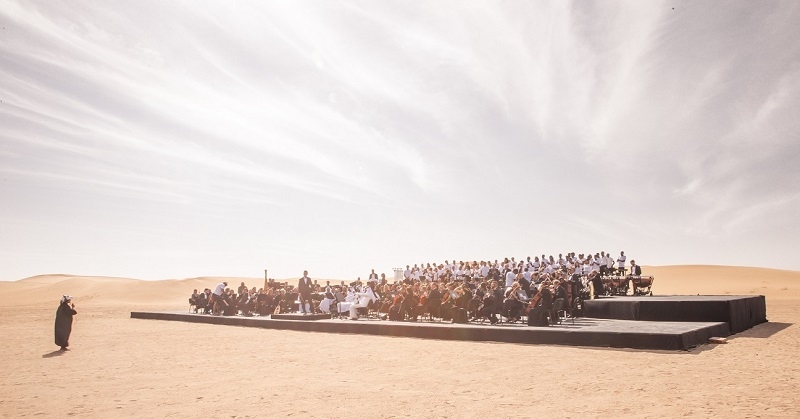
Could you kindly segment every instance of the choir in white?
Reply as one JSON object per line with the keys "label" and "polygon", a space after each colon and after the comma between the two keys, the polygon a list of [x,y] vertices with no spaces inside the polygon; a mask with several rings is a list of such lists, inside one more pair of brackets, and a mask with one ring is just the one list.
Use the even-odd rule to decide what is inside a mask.
{"label": "choir in white", "polygon": [[474,279],[482,279],[487,277],[491,269],[495,268],[504,273],[504,278],[507,288],[516,280],[512,270],[516,270],[529,282],[545,275],[552,276],[558,272],[565,272],[569,274],[587,275],[595,270],[602,274],[617,274],[623,276],[627,274],[625,252],[621,251],[619,256],[615,259],[610,252],[589,253],[576,255],[575,253],[559,254],[558,257],[541,255],[533,258],[529,256],[524,260],[517,260],[513,257],[502,260],[486,261],[459,262],[446,260],[442,263],[432,263],[407,265],[403,273],[403,278],[407,281],[428,280],[438,281],[443,279],[452,280],[460,280],[466,277]]}

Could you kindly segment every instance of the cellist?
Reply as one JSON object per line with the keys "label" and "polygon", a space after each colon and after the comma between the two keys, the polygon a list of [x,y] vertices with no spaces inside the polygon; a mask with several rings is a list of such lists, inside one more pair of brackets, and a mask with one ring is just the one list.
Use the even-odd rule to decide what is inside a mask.
{"label": "cellist", "polygon": [[550,284],[547,282],[541,284],[537,293],[531,300],[528,309],[528,326],[548,326],[549,324],[548,316],[553,307],[553,294],[550,288]]}

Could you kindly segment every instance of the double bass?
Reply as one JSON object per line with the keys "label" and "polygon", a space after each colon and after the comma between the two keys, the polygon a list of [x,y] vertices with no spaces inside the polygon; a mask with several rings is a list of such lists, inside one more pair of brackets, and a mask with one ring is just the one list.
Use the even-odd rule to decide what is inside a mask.
{"label": "double bass", "polygon": [[525,309],[525,314],[528,315],[533,308],[537,306],[543,297],[542,291],[547,287],[543,286],[545,285],[541,286],[537,292],[531,299],[528,306]]}

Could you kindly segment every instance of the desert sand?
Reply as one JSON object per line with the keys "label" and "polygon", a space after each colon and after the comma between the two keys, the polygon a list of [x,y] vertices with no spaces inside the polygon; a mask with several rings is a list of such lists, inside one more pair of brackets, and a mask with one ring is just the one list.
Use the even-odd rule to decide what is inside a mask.
{"label": "desert sand", "polygon": [[[654,294],[766,295],[768,322],[730,338],[726,345],[703,345],[688,352],[651,351],[450,341],[297,332],[131,319],[130,310],[187,310],[190,291],[214,286],[221,278],[150,281],[119,278],[43,275],[13,282],[0,282],[0,319],[4,337],[0,343],[0,417],[194,418],[340,417],[555,418],[666,418],[671,417],[800,418],[800,328],[800,272],[738,267],[702,266],[644,267],[645,274],[655,275]],[[53,342],[53,321],[59,298],[65,292],[74,296],[77,312],[69,352],[59,352]],[[263,286],[263,278],[226,278],[234,286],[243,280],[250,286]]]}

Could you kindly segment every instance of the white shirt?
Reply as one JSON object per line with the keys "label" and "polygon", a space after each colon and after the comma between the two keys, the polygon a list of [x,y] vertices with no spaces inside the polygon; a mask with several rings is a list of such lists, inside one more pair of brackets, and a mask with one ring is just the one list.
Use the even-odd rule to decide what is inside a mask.
{"label": "white shirt", "polygon": [[625,268],[626,255],[620,255],[618,259],[617,260],[619,269],[620,268]]}
{"label": "white shirt", "polygon": [[591,271],[591,267],[587,261],[583,266],[583,273],[584,275],[588,275]]}
{"label": "white shirt", "polygon": [[508,271],[506,274],[506,287],[511,287],[515,281],[516,277],[513,271]]}
{"label": "white shirt", "polygon": [[218,295],[216,296],[221,296],[224,291],[225,287],[225,286],[222,282],[215,287],[213,294]]}

